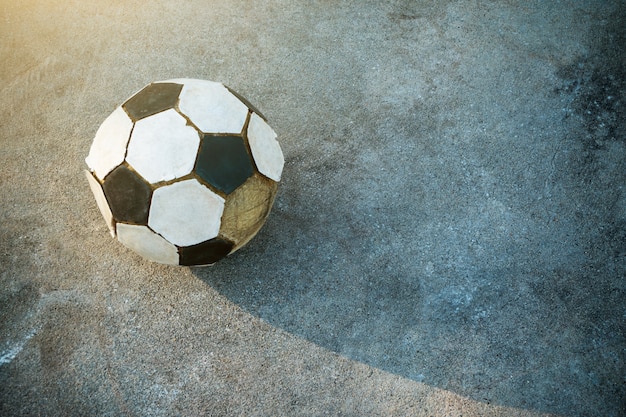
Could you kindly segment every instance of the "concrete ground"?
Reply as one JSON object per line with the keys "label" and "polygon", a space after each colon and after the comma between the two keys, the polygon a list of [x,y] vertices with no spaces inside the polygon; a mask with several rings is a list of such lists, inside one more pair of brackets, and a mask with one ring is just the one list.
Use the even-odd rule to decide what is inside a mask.
{"label": "concrete ground", "polygon": [[[1,416],[190,416],[369,415],[426,416],[626,416],[626,2],[618,0],[505,1],[258,1],[0,0],[0,412]],[[177,77],[201,78],[223,82],[255,103],[277,132],[287,161],[274,209],[258,236],[234,255],[209,268],[167,267],[145,261],[110,238],[83,175],[84,161],[98,126],[120,102],[149,82]]]}

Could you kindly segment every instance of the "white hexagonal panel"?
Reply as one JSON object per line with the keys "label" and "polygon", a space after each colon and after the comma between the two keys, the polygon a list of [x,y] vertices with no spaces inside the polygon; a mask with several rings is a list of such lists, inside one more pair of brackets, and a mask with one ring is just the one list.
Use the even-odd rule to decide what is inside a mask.
{"label": "white hexagonal panel", "polygon": [[93,176],[91,172],[85,170],[85,174],[88,180],[91,189],[96,201],[98,207],[107,225],[112,236],[115,237],[115,224],[112,213],[109,206],[102,188],[98,182]]}
{"label": "white hexagonal panel", "polygon": [[133,124],[131,120],[122,108],[118,107],[112,114],[108,116],[99,128],[90,149],[90,152],[85,160],[87,164],[101,181],[107,174],[117,166],[123,162],[126,151],[126,146],[129,140]]}
{"label": "white hexagonal panel", "polygon": [[185,82],[180,95],[179,110],[185,115],[202,131],[206,133],[231,133],[238,134],[242,131],[248,112],[248,107],[232,94],[220,83],[202,80],[187,79],[183,80],[177,79],[172,81]]}
{"label": "white hexagonal panel", "polygon": [[248,138],[251,150],[258,169],[265,176],[278,182],[280,180],[284,164],[284,159],[282,151],[278,142],[276,139],[277,135],[273,130],[261,117],[256,114],[252,114],[248,128]]}
{"label": "white hexagonal panel", "polygon": [[179,256],[177,248],[162,237],[155,233],[146,226],[138,225],[131,225],[122,223],[118,223],[116,228],[119,241],[126,246],[149,260],[166,264],[175,265],[179,265]]}
{"label": "white hexagonal panel", "polygon": [[150,227],[173,244],[181,246],[190,246],[218,236],[225,200],[194,179],[189,179],[158,188],[154,191],[148,221]]}
{"label": "white hexagonal panel", "polygon": [[151,183],[175,179],[190,173],[193,168],[200,141],[199,134],[193,127],[186,124],[186,120],[173,109],[168,110],[140,120],[136,123],[129,143],[126,159],[138,173]]}

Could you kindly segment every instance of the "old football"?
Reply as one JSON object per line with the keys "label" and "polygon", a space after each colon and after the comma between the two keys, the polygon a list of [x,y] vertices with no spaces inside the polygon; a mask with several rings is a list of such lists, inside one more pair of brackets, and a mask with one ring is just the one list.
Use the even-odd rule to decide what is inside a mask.
{"label": "old football", "polygon": [[193,79],[174,79],[151,83],[129,98],[104,121],[97,132],[86,160],[88,167],[86,175],[98,206],[112,235],[123,244],[148,259],[161,263],[179,265],[205,265],[212,264],[243,246],[260,230],[271,209],[283,169],[284,158],[275,133],[261,113],[245,99],[220,83]]}

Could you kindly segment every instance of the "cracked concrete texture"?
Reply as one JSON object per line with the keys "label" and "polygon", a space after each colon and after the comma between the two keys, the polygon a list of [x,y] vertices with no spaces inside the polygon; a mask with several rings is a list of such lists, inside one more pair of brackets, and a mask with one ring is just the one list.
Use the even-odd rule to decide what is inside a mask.
{"label": "cracked concrete texture", "polygon": [[[47,2],[35,0],[0,4],[1,141],[0,164],[0,415],[512,415],[623,416],[626,395],[625,328],[626,213],[625,52],[626,4],[622,1],[500,2],[496,4],[475,1],[307,2],[154,2]],[[245,96],[263,112],[278,135],[287,162],[273,212],[258,236],[234,255],[207,269],[164,267],[145,261],[111,239],[81,173],[89,146],[100,123],[120,102],[152,80],[191,76],[223,82]]]}

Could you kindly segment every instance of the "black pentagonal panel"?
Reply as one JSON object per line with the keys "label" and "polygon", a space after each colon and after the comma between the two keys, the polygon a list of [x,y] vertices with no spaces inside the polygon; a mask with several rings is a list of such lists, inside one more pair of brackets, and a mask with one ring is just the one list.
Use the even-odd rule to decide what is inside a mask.
{"label": "black pentagonal panel", "polygon": [[233,243],[219,238],[215,238],[196,245],[180,248],[180,264],[188,266],[201,265],[208,265],[214,263],[228,255],[233,248]]}
{"label": "black pentagonal panel", "polygon": [[267,121],[266,117],[253,105],[244,97],[239,94],[227,86],[225,86],[231,94],[232,94],[236,97],[251,110],[255,113],[259,115],[260,117],[266,121]]}
{"label": "black pentagonal panel", "polygon": [[174,107],[176,104],[183,85],[174,83],[155,83],[149,85],[125,102],[122,106],[134,121],[135,121]]}
{"label": "black pentagonal panel", "polygon": [[246,181],[253,173],[253,166],[242,138],[238,136],[213,136],[205,135],[202,140],[196,164],[196,171],[198,175],[208,183],[227,194],[229,194]]}
{"label": "black pentagonal panel", "polygon": [[152,191],[148,184],[134,172],[124,165],[120,165],[107,176],[103,184],[103,189],[114,218],[118,221],[137,224],[147,224],[150,200]]}

